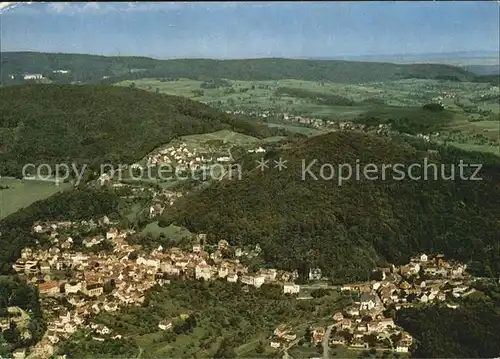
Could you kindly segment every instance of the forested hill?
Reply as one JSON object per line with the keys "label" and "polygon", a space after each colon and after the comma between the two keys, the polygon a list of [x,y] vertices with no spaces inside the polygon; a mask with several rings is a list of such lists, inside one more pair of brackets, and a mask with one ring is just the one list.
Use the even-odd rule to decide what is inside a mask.
{"label": "forested hill", "polygon": [[[297,147],[270,155],[270,170],[251,170],[240,180],[222,181],[198,194],[179,201],[174,211],[165,215],[162,226],[174,222],[198,233],[208,232],[213,240],[225,238],[235,245],[260,243],[267,262],[275,266],[306,271],[308,265],[318,266],[331,278],[339,280],[365,279],[372,267],[385,261],[404,264],[410,256],[421,252],[440,253],[469,263],[472,270],[483,275],[500,274],[500,191],[499,160],[497,156],[463,152],[452,147],[442,148],[427,143],[399,138],[390,139],[352,132],[337,132],[310,138]],[[452,162],[457,165],[462,158],[465,163],[486,163],[481,171],[482,181],[461,181],[456,168],[456,180],[392,180],[390,170],[385,181],[357,180],[353,177],[339,186],[337,180],[322,180],[319,174],[321,164],[336,164],[349,163],[354,167],[358,159],[361,166],[371,163],[378,165],[399,163],[404,164],[421,163],[429,155],[431,162],[446,164],[448,173]],[[319,162],[311,168],[318,181],[308,175],[304,181],[301,177],[303,162],[307,165],[315,159]],[[273,168],[273,160],[281,156],[287,161],[287,169],[280,172]],[[428,152],[429,149],[441,151],[438,155]],[[328,176],[330,172],[326,169],[323,176]]]}
{"label": "forested hill", "polygon": [[63,163],[80,162],[88,164],[107,162],[131,163],[140,159],[157,146],[167,143],[177,136],[210,132],[227,129],[261,138],[271,136],[278,133],[266,126],[246,121],[194,101],[179,97],[153,93],[136,89],[97,85],[40,85],[11,86],[0,88],[0,154],[0,174],[16,176],[20,174],[23,165],[29,163]]}
{"label": "forested hill", "polygon": [[[400,64],[330,60],[306,60],[274,58],[231,60],[190,59],[161,60],[144,57],[109,57],[92,55],[30,52],[4,52],[1,59],[2,83],[23,83],[22,74],[27,73],[41,73],[52,80],[59,83],[78,81],[85,83],[93,83],[103,81],[109,83],[130,79],[149,77],[164,78],[187,78],[201,80],[219,78],[225,78],[235,80],[269,80],[292,79],[316,81],[329,81],[347,83],[356,83],[394,80],[408,78],[470,80],[474,78],[474,74],[458,67],[438,64]],[[69,70],[68,74],[53,73],[58,70]]]}

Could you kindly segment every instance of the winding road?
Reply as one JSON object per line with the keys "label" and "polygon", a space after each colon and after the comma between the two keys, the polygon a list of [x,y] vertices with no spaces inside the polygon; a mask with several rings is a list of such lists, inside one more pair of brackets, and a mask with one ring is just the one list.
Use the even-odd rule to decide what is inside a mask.
{"label": "winding road", "polygon": [[333,330],[334,325],[329,325],[331,326],[328,326],[325,332],[325,333],[322,344],[323,346],[323,359],[329,359],[329,342],[331,334],[332,328]]}

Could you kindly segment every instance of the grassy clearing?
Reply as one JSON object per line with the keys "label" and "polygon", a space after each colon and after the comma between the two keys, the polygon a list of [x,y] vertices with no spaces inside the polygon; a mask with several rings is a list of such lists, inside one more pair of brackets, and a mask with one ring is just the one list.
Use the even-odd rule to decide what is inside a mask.
{"label": "grassy clearing", "polygon": [[181,239],[192,236],[192,233],[185,228],[172,225],[163,228],[159,226],[157,221],[149,224],[141,231],[141,234],[150,234],[154,236],[159,236],[163,234],[168,237],[176,240]]}
{"label": "grassy clearing", "polygon": [[281,141],[287,138],[283,136],[273,136],[275,137],[270,137],[263,139],[263,143],[272,143]]}
{"label": "grassy clearing", "polygon": [[268,125],[271,127],[276,127],[283,128],[291,132],[299,133],[304,135],[311,136],[321,134],[326,132],[327,131],[307,127],[290,125],[284,124],[279,124],[269,123]]}
{"label": "grassy clearing", "polygon": [[71,188],[71,185],[67,183],[57,185],[53,182],[30,180],[25,180],[0,178],[0,187],[9,187],[5,189],[0,189],[0,219],[5,217],[19,210],[28,206],[36,201],[45,199],[58,192]]}
{"label": "grassy clearing", "polygon": [[468,151],[483,152],[492,153],[496,155],[500,156],[500,148],[497,144],[497,146],[489,145],[480,145],[465,143],[453,142],[449,142],[447,143],[455,147]]}
{"label": "grassy clearing", "polygon": [[461,119],[463,120],[457,120],[450,124],[450,130],[455,130],[466,133],[474,135],[475,134],[480,134],[489,139],[495,141],[499,141],[500,137],[500,124],[496,121],[477,121],[473,122]]}
{"label": "grassy clearing", "polygon": [[202,144],[212,140],[217,140],[222,142],[227,143],[238,145],[246,145],[257,144],[261,142],[261,140],[257,138],[232,131],[228,130],[222,130],[217,132],[195,135],[183,136],[182,139],[184,142],[196,144]]}

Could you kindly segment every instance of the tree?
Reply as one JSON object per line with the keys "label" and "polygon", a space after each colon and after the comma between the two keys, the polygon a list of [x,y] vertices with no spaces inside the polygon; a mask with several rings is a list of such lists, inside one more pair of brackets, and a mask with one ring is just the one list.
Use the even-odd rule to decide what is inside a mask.
{"label": "tree", "polygon": [[261,354],[265,351],[265,347],[263,342],[260,340],[258,343],[258,344],[255,350],[257,352],[255,353]]}
{"label": "tree", "polygon": [[115,282],[113,278],[112,280],[105,282],[103,287],[104,291],[104,293],[108,294],[112,292],[115,288]]}
{"label": "tree", "polygon": [[233,342],[231,338],[225,337],[221,342],[217,351],[214,356],[214,358],[219,359],[232,359],[236,357],[236,353],[232,345],[232,341]]}
{"label": "tree", "polygon": [[320,289],[316,289],[311,292],[311,296],[314,298],[320,298],[329,294],[329,292],[328,290],[323,288],[318,288]]}
{"label": "tree", "polygon": [[311,328],[307,327],[305,332],[304,337],[305,342],[310,343],[312,340],[312,333]]}
{"label": "tree", "polygon": [[21,339],[21,335],[20,331],[15,323],[11,321],[8,329],[3,332],[3,336],[6,341],[11,344],[15,344],[19,343]]}

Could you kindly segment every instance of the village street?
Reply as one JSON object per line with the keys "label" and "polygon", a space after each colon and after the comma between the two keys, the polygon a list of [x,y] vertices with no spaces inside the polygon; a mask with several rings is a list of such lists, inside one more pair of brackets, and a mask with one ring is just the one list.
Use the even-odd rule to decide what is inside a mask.
{"label": "village street", "polygon": [[323,346],[323,357],[324,359],[328,359],[329,357],[329,343],[331,332],[334,326],[333,324],[327,327],[323,340],[322,344]]}

